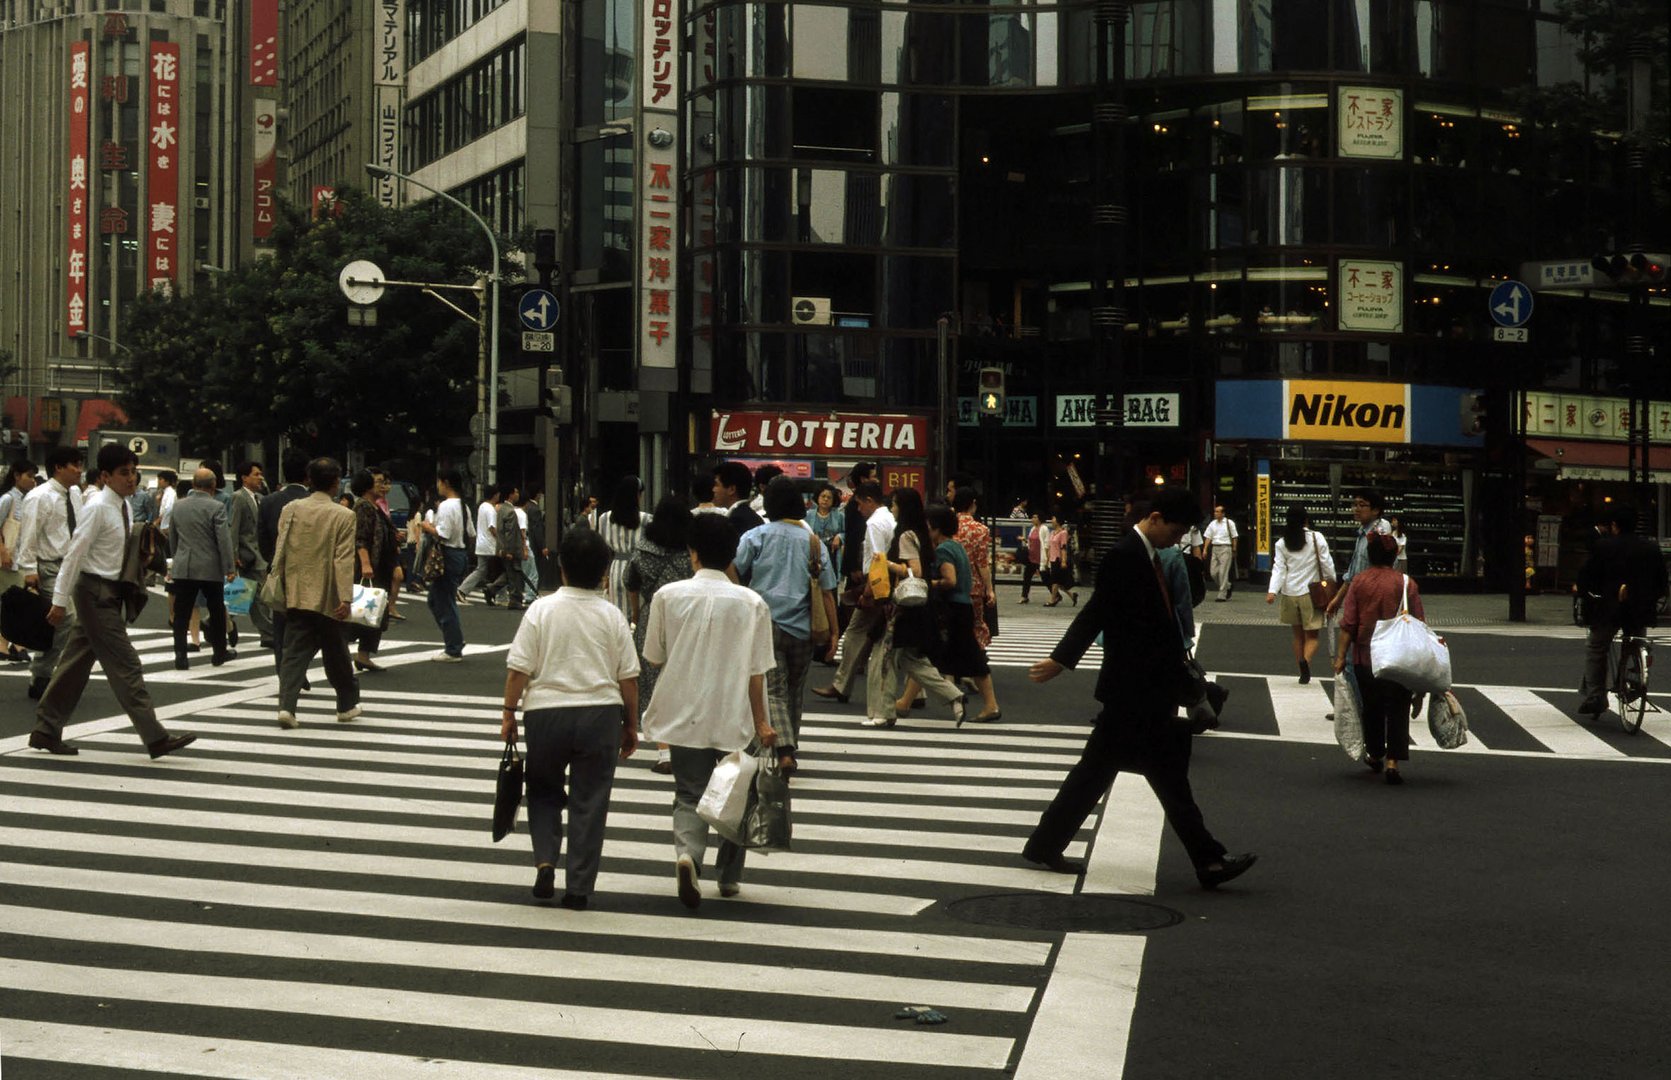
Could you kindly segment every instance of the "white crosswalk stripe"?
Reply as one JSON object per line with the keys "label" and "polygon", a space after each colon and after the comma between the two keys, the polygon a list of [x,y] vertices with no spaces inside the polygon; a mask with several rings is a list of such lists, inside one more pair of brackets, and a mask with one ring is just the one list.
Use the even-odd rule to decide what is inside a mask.
{"label": "white crosswalk stripe", "polygon": [[[852,713],[809,711],[803,731],[808,757],[794,783],[795,851],[749,858],[741,894],[686,913],[673,894],[670,785],[644,753],[619,767],[595,903],[583,914],[531,903],[526,821],[498,847],[486,836],[498,754],[496,695],[429,695],[370,689],[361,721],[337,725],[326,702],[304,702],[299,730],[279,731],[270,688],[251,688],[246,699],[207,706],[188,722],[200,738],[191,751],[154,766],[133,751],[131,732],[118,729],[75,736],[76,759],[21,752],[0,756],[0,924],[11,940],[0,954],[0,1037],[11,1065],[102,1066],[142,1073],[246,1077],[412,1073],[409,1062],[435,1059],[437,1075],[736,1077],[740,1067],[781,1069],[810,1058],[852,1061],[866,1076],[1000,1075],[1015,1065],[1060,935],[966,927],[938,914],[941,902],[983,893],[1072,890],[1074,880],[1028,867],[1017,852],[1084,741],[1078,724],[956,732],[946,720],[907,720],[888,732],[859,727]],[[927,1003],[955,1018],[935,1029],[894,1020],[898,1008]],[[1067,852],[1085,857],[1088,831]]]}

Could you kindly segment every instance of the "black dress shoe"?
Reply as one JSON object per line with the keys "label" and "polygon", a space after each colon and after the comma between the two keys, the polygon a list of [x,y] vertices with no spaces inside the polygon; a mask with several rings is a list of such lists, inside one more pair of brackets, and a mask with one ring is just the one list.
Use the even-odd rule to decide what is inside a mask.
{"label": "black dress shoe", "polygon": [[197,653],[202,651],[202,647],[201,644],[193,643],[187,645],[187,651],[190,653]]}
{"label": "black dress shoe", "polygon": [[211,661],[212,665],[217,667],[236,660],[239,656],[235,650],[228,650],[227,652],[213,657]]}
{"label": "black dress shoe", "polygon": [[1054,872],[1064,874],[1078,875],[1085,873],[1085,863],[1066,859],[1059,853],[1046,855],[1024,848],[1022,855],[1024,860]]}
{"label": "black dress shoe", "polygon": [[274,647],[274,642],[269,639],[263,639],[258,644],[258,648],[271,651]]}
{"label": "black dress shoe", "polygon": [[1218,869],[1202,868],[1197,870],[1198,881],[1204,889],[1214,889],[1246,872],[1257,861],[1257,855],[1250,853],[1239,855],[1225,855],[1218,862]]}
{"label": "black dress shoe", "polygon": [[559,901],[560,906],[567,909],[578,911],[583,911],[587,909],[589,900],[588,896],[565,893]]}
{"label": "black dress shoe", "polygon": [[814,688],[810,691],[813,695],[826,700],[833,700],[846,705],[849,701],[850,694],[837,690],[833,687]]}
{"label": "black dress shoe", "polygon": [[533,896],[537,899],[547,900],[555,896],[554,882],[555,868],[551,866],[542,866],[537,869],[536,879],[531,891]]}
{"label": "black dress shoe", "polygon": [[33,678],[30,683],[27,690],[28,698],[35,700],[39,700],[43,695],[50,681],[50,678]]}
{"label": "black dress shoe", "polygon": [[31,748],[45,750],[52,754],[58,755],[73,756],[78,754],[79,750],[75,747],[65,743],[61,738],[55,738],[45,733],[33,730],[30,735],[28,744]]}
{"label": "black dress shoe", "polygon": [[1230,689],[1214,681],[1209,681],[1206,686],[1206,694],[1208,703],[1215,714],[1221,714],[1230,694]]}
{"label": "black dress shoe", "polygon": [[174,658],[174,669],[182,671],[189,670],[190,666],[189,659],[185,656],[181,655]]}
{"label": "black dress shoe", "polygon": [[911,709],[922,709],[927,707],[928,703],[926,696],[920,696],[911,702]]}
{"label": "black dress shoe", "polygon": [[157,759],[172,753],[187,746],[196,741],[197,735],[190,733],[186,733],[179,735],[166,737],[155,742],[148,744],[147,748],[152,759]]}

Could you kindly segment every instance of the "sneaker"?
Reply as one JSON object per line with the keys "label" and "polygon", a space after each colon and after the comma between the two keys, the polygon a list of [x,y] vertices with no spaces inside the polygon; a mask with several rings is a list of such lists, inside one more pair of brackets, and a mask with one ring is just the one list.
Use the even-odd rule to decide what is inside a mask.
{"label": "sneaker", "polygon": [[299,721],[295,714],[288,710],[280,710],[278,714],[278,723],[281,729],[294,729],[299,727]]}
{"label": "sneaker", "polygon": [[343,723],[354,721],[360,717],[362,713],[361,707],[357,705],[345,711],[338,711],[336,715],[337,721]]}
{"label": "sneaker", "polygon": [[676,876],[678,896],[682,904],[688,908],[695,909],[699,907],[701,900],[701,893],[698,881],[698,873],[691,856],[681,855],[676,862]]}
{"label": "sneaker", "polygon": [[444,651],[431,655],[430,659],[435,662],[450,663],[455,663],[462,662],[464,656],[451,654]]}

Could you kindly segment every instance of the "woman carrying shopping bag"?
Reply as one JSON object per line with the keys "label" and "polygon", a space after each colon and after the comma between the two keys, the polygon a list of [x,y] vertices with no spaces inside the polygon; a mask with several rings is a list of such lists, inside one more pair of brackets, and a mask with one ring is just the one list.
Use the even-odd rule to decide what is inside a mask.
{"label": "woman carrying shopping bag", "polygon": [[1277,621],[1292,626],[1292,646],[1301,685],[1311,682],[1310,662],[1318,648],[1319,634],[1324,622],[1323,607],[1315,602],[1312,586],[1316,583],[1334,584],[1337,572],[1322,534],[1311,531],[1305,509],[1297,504],[1289,507],[1284,532],[1273,547],[1273,564],[1266,600],[1267,605],[1280,599]]}
{"label": "woman carrying shopping bag", "polygon": [[[893,727],[897,722],[897,698],[901,673],[911,676],[929,693],[950,705],[953,719],[962,724],[965,704],[963,693],[929,661],[928,651],[937,649],[938,631],[929,605],[903,606],[894,603],[883,634],[872,652],[868,666],[865,727]],[[914,488],[897,488],[892,494],[892,511],[898,525],[885,561],[890,579],[895,586],[909,578],[926,579],[932,569],[934,546],[930,539],[922,497]]]}
{"label": "woman carrying shopping bag", "polygon": [[1386,771],[1386,783],[1393,785],[1404,783],[1398,762],[1408,761],[1412,691],[1394,680],[1373,676],[1370,645],[1377,623],[1400,615],[1407,593],[1409,614],[1425,622],[1425,614],[1416,582],[1392,569],[1398,553],[1398,543],[1391,535],[1372,533],[1366,538],[1369,567],[1354,577],[1342,607],[1339,647],[1332,666],[1338,678],[1345,666],[1348,649],[1352,650],[1355,675],[1362,699],[1361,715],[1366,749],[1364,763],[1373,772]]}

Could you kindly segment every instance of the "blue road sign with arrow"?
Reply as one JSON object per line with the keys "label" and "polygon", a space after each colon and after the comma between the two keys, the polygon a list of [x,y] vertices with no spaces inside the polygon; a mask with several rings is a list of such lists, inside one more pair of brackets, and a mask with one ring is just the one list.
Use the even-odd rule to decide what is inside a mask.
{"label": "blue road sign with arrow", "polygon": [[518,312],[521,322],[529,330],[538,332],[551,331],[558,322],[559,306],[557,298],[551,291],[543,289],[531,289],[524,294],[518,303]]}
{"label": "blue road sign with arrow", "polygon": [[1496,324],[1506,328],[1518,328],[1529,322],[1533,311],[1533,294],[1531,289],[1521,282],[1511,280],[1500,283],[1492,289],[1488,301],[1489,313]]}

